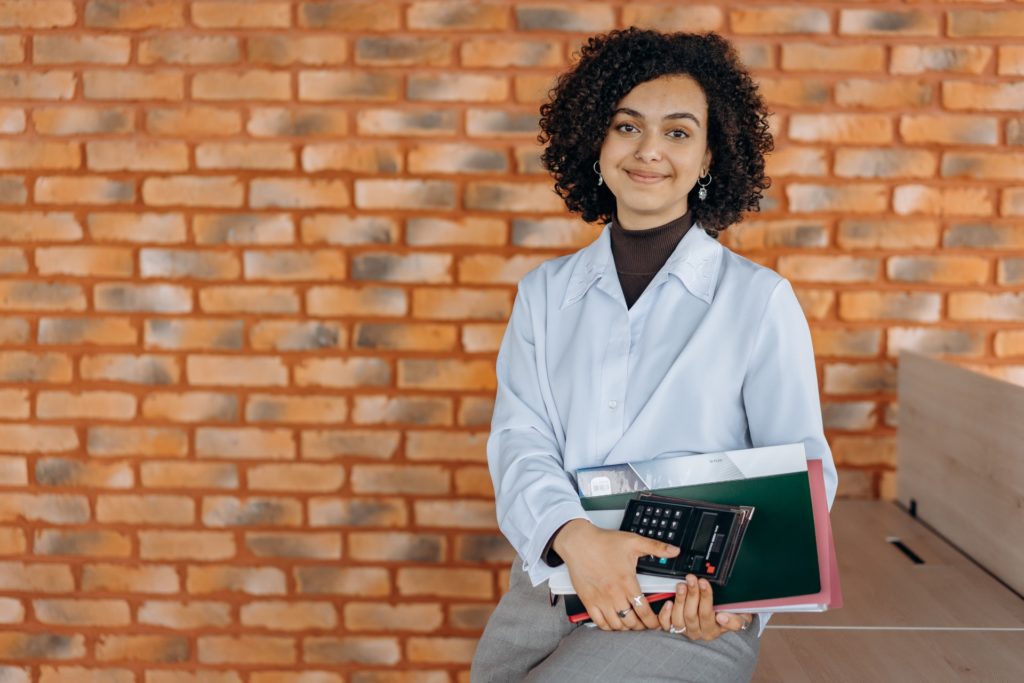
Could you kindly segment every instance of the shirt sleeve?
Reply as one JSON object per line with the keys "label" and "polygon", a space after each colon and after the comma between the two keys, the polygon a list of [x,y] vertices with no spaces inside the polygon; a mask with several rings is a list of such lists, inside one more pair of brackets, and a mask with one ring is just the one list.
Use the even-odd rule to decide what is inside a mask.
{"label": "shirt sleeve", "polygon": [[[803,442],[807,459],[820,459],[829,508],[835,498],[838,479],[830,448],[824,435],[815,361],[808,324],[790,283],[783,278],[776,285],[770,297],[760,324],[748,364],[742,392],[752,446],[756,447]],[[770,616],[770,612],[760,613],[760,627],[762,632]]]}
{"label": "shirt sleeve", "polygon": [[543,360],[538,349],[538,337],[543,338],[543,329],[535,330],[525,289],[520,286],[507,329],[500,347],[496,363],[497,389],[490,433],[487,444],[487,458],[494,487],[499,527],[522,559],[535,586],[547,576],[540,565],[541,554],[552,535],[569,520],[587,517],[570,477],[563,467],[562,452],[547,407],[553,404],[543,376]]}

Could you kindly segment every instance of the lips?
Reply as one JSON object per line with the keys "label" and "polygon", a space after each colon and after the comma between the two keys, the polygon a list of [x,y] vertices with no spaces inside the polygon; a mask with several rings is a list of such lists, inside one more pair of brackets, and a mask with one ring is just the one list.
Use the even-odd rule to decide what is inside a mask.
{"label": "lips", "polygon": [[627,169],[625,171],[632,180],[642,183],[654,183],[668,177],[664,175],[641,171],[635,171]]}

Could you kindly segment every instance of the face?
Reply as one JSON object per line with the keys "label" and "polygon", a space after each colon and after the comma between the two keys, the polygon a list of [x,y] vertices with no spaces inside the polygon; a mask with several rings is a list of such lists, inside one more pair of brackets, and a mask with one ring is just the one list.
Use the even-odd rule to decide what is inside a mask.
{"label": "face", "polygon": [[626,229],[643,229],[659,226],[683,215],[688,210],[687,197],[702,172],[710,168],[711,156],[707,143],[707,101],[702,89],[692,77],[685,75],[669,75],[639,84],[618,103],[600,152],[599,167],[609,190],[616,196],[618,222]]}

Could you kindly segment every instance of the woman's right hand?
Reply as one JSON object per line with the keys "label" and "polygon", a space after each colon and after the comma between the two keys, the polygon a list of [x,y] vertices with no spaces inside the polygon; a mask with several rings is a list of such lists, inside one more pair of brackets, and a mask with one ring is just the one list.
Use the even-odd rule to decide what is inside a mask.
{"label": "woman's right hand", "polygon": [[[628,532],[602,529],[583,519],[575,519],[563,526],[556,536],[553,547],[566,563],[572,583],[594,624],[603,630],[639,630],[660,628],[658,617],[651,609],[643,595],[636,577],[637,559],[647,555],[669,558],[675,557],[680,552],[678,547]],[[629,610],[625,617],[619,618],[617,611]],[[638,605],[633,598],[638,595],[642,598]]]}

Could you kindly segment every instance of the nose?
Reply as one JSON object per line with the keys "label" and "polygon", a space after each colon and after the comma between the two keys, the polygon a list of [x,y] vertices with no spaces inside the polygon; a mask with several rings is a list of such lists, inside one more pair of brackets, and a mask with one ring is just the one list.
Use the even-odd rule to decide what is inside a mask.
{"label": "nose", "polygon": [[636,159],[644,162],[652,162],[660,160],[661,153],[654,136],[642,136],[638,141],[634,156]]}

